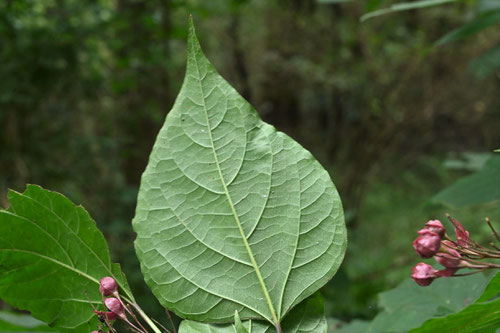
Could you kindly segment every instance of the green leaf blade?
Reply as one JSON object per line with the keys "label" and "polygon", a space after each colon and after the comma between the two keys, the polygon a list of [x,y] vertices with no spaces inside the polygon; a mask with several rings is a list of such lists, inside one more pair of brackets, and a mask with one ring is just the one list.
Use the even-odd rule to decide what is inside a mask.
{"label": "green leaf blade", "polygon": [[437,46],[453,42],[462,39],[469,37],[496,24],[500,22],[500,10],[493,10],[482,14],[477,17],[471,21],[452,31],[447,34],[434,43]]}
{"label": "green leaf blade", "polygon": [[474,74],[479,78],[485,78],[490,75],[496,71],[500,68],[500,44],[496,44],[495,46],[484,52],[476,58],[469,62],[467,69]]}
{"label": "green leaf blade", "polygon": [[183,317],[200,321],[231,322],[236,309],[243,319],[258,318],[276,323],[295,305],[313,293],[330,278],[338,268],[345,252],[346,240],[341,203],[335,188],[328,175],[307,151],[287,136],[260,120],[256,112],[216,71],[203,54],[191,25],[188,49],[188,62],[185,80],[176,102],[159,134],[142,180],[138,203],[133,225],[138,235],[135,246],[146,281],[162,304]]}
{"label": "green leaf blade", "polygon": [[444,333],[467,332],[495,333],[500,325],[500,318],[499,313],[500,299],[493,300],[495,301],[484,303],[476,303],[471,305],[459,312],[442,318],[435,318],[426,322],[420,327],[410,331],[413,333],[429,333],[438,331]]}
{"label": "green leaf blade", "polygon": [[[95,223],[83,208],[76,206],[63,196],[57,193],[45,190],[37,186],[29,185],[23,194],[11,191],[8,196],[11,206],[10,211],[0,211],[0,298],[17,308],[31,311],[33,316],[55,327],[80,332],[88,331],[90,320],[97,327],[95,316],[92,311],[91,302],[96,306],[102,303],[98,289],[100,277],[113,275],[122,287],[127,285],[123,277],[112,273],[112,268],[105,239],[96,227]],[[126,295],[132,295],[126,286],[122,291]]]}
{"label": "green leaf blade", "polygon": [[462,178],[440,192],[431,200],[434,202],[439,202],[447,205],[453,207],[482,204],[500,200],[500,156],[493,155],[486,163],[482,169],[472,174]]}
{"label": "green leaf blade", "polygon": [[[417,328],[423,324],[435,318],[457,313],[475,302],[481,301],[482,297],[491,297],[500,280],[483,274],[476,274],[457,278],[445,278],[435,280],[430,286],[424,287],[419,286],[411,279],[406,280],[394,289],[379,294],[379,305],[383,310],[370,322],[354,322],[343,326],[338,332],[364,332],[368,333],[389,332],[419,332]],[[434,327],[435,331],[441,332],[443,330]],[[459,332],[457,329],[449,332]]]}

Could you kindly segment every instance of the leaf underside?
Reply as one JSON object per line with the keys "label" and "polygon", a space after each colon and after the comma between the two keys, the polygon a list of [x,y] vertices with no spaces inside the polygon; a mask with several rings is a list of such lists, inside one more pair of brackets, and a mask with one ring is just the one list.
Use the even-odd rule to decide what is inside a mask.
{"label": "leaf underside", "polygon": [[11,204],[8,210],[0,210],[0,298],[16,308],[30,311],[33,316],[64,332],[87,332],[97,328],[97,320],[90,303],[97,307],[102,303],[99,291],[99,279],[104,276],[113,276],[122,288],[122,294],[132,297],[124,277],[118,265],[111,263],[107,244],[102,234],[97,228],[95,223],[83,207],[74,205],[70,200],[58,193],[46,190],[34,185],[29,185],[23,194],[13,191],[9,192],[8,197]]}
{"label": "leaf underside", "polygon": [[135,245],[145,279],[162,305],[172,310],[182,317],[207,322],[232,322],[236,309],[242,319],[259,318],[276,324],[294,306],[315,292],[333,276],[342,261],[346,246],[346,232],[340,198],[328,174],[308,151],[287,136],[261,120],[255,110],[220,76],[202,53],[191,22],[188,43],[188,55],[186,75],[182,88],[158,136],[142,179],[133,226],[137,234]]}
{"label": "leaf underside", "polygon": [[[318,292],[301,303],[290,312],[284,320],[282,327],[282,331],[288,333],[327,333],[327,323],[324,314],[324,308],[322,296]],[[179,333],[239,333],[237,325],[228,324],[224,325],[216,325],[196,322],[194,321],[184,320],[179,327]],[[249,320],[241,325],[250,333],[268,333],[275,332],[274,327],[268,323]]]}

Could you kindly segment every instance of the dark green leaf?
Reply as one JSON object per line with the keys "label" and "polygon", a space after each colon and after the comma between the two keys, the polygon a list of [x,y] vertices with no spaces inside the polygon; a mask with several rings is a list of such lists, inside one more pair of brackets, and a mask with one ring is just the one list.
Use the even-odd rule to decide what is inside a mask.
{"label": "dark green leaf", "polygon": [[76,205],[60,194],[43,189],[39,186],[29,185],[23,194],[11,191],[8,196],[11,206],[8,211],[0,211],[0,298],[6,302],[17,308],[30,311],[33,316],[60,330],[67,330],[73,332],[86,332],[97,327],[97,321],[92,311],[91,302],[96,306],[101,305],[101,296],[98,289],[100,277],[113,275],[122,288],[123,295],[132,298],[123,275],[118,266],[111,263],[106,241],[85,209]]}
{"label": "dark green leaf", "polygon": [[500,45],[496,45],[496,46],[490,49],[482,54],[478,57],[473,60],[469,63],[468,69],[478,77],[480,78],[484,78],[496,71],[500,70]]}
{"label": "dark green leaf", "polygon": [[364,332],[368,333],[395,332],[407,332],[413,328],[418,327],[427,320],[433,317],[451,314],[459,311],[479,298],[489,281],[489,277],[479,274],[465,277],[436,279],[429,287],[422,287],[417,285],[413,280],[409,279],[405,281],[394,289],[380,294],[380,299],[379,304],[384,310],[376,316],[369,326]]}
{"label": "dark green leaf", "polygon": [[420,327],[411,331],[413,333],[423,333],[427,332],[432,333],[436,332],[445,333],[477,332],[486,333],[495,333],[500,326],[500,299],[491,302],[472,304],[460,312],[443,318],[437,318],[429,320]]}
{"label": "dark green leaf", "polygon": [[494,155],[488,161],[480,171],[461,179],[449,187],[438,193],[432,200],[441,203],[454,207],[459,207],[490,202],[500,200],[500,156]]}
{"label": "dark green leaf", "polygon": [[146,281],[162,304],[184,318],[210,322],[232,322],[235,309],[243,319],[258,318],[274,323],[279,322],[289,310],[324,285],[336,272],[343,258],[346,246],[346,233],[340,198],[328,174],[309,152],[287,136],[261,120],[256,112],[216,71],[202,52],[191,23],[188,41],[188,59],[185,80],[175,104],[158,136],[142,179],[133,226],[137,234],[136,249]]}
{"label": "dark green leaf", "polygon": [[436,331],[445,332],[494,332],[499,327],[500,319],[498,308],[500,304],[498,297],[500,289],[500,273],[497,273],[490,281],[482,294],[475,303],[467,307],[461,311],[443,318],[438,318],[432,319],[426,322],[419,328],[411,332],[432,332]]}
{"label": "dark green leaf", "polygon": [[487,28],[500,22],[500,9],[495,11],[491,11],[480,15],[470,22],[464,25],[457,29],[452,31],[444,36],[435,43],[435,45],[440,45],[448,43],[471,36]]}

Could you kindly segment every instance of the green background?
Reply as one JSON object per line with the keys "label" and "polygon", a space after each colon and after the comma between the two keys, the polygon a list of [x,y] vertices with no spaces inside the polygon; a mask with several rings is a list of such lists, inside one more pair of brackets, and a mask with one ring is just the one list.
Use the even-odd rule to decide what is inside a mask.
{"label": "green background", "polygon": [[388,6],[395,1],[349,1],[345,2],[298,0],[199,1],[153,0],[8,0],[0,2],[0,205],[7,207],[7,188],[23,191],[26,183],[34,183],[62,193],[87,208],[108,240],[114,261],[120,261],[138,299],[147,312],[164,322],[164,315],[142,280],[133,248],[134,235],[131,228],[139,182],[157,133],[181,86],[185,68],[188,14],[194,17],[201,45],[214,66],[257,110],[263,119],[288,134],[313,153],[328,171],[339,190],[346,214],[349,240],[346,258],[337,275],[322,289],[328,316],[346,321],[372,318],[378,313],[377,294],[408,278],[410,268],[420,260],[410,247],[416,231],[430,218],[443,218],[447,211],[462,222],[478,240],[489,238],[487,226],[481,221],[488,215],[498,225],[500,209],[493,203],[457,207],[443,206],[432,197],[460,177],[479,169],[489,157],[487,153],[500,146],[500,73],[498,69],[498,49],[500,26],[494,24],[471,37],[435,47],[434,43],[450,31],[476,18],[495,1],[464,1],[431,8],[376,17],[361,23],[358,19],[368,11]]}

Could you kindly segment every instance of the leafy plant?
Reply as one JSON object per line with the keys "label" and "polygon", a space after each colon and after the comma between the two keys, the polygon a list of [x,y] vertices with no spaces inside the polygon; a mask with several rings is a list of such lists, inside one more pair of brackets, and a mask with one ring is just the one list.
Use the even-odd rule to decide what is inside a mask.
{"label": "leafy plant", "polygon": [[[142,179],[133,226],[137,234],[135,246],[145,279],[162,305],[188,320],[181,325],[181,332],[197,332],[200,326],[212,332],[225,332],[234,326],[210,326],[201,322],[232,323],[235,317],[238,332],[248,328],[255,332],[326,332],[321,296],[316,293],[336,272],[344,256],[346,245],[346,232],[340,198],[328,174],[309,152],[287,136],[261,120],[255,110],[218,74],[202,52],[190,20],[187,68],[184,84],[158,136]],[[0,298],[15,307],[30,311],[33,316],[64,332],[86,332],[118,316],[123,319],[136,312],[155,333],[161,331],[136,303],[119,265],[111,263],[106,242],[89,214],[60,194],[29,184],[24,193],[9,192],[10,208],[0,211]],[[105,285],[116,283],[120,289],[111,291]],[[145,327],[129,326],[137,332],[146,332]],[[102,302],[110,311],[106,315]]]}

